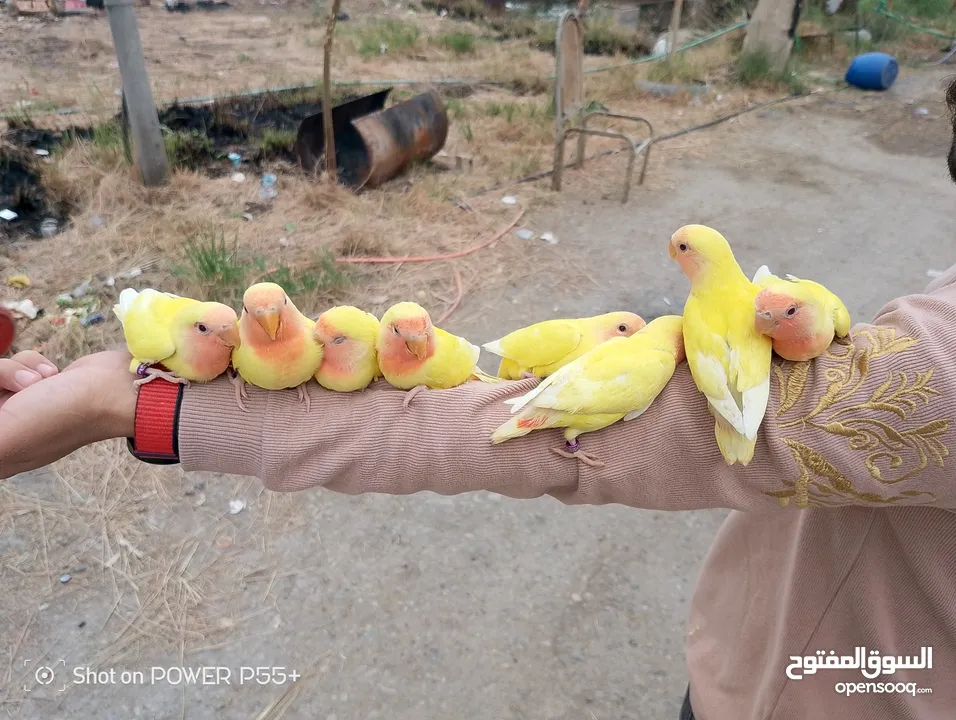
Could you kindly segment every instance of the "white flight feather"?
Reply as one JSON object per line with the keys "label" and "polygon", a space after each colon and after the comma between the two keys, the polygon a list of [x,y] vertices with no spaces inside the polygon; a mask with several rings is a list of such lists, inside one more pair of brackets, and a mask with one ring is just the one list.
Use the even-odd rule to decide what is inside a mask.
{"label": "white flight feather", "polygon": [[481,346],[490,353],[500,357],[505,357],[504,351],[500,343],[500,340],[496,340],[485,344]]}
{"label": "white flight feather", "polygon": [[727,422],[731,424],[738,433],[745,435],[746,427],[743,414],[734,398],[729,386],[727,375],[722,364],[718,358],[698,352],[697,364],[702,372],[715,374],[719,379],[723,391],[720,396],[705,395],[710,404]]}
{"label": "white flight feather", "polygon": [[754,284],[758,284],[762,280],[772,274],[767,265],[762,265],[756,272],[751,282]]}

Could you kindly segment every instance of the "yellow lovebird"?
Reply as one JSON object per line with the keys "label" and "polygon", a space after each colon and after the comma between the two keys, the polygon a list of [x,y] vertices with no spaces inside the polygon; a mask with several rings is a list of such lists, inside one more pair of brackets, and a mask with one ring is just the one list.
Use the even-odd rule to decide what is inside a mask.
{"label": "yellow lovebird", "polygon": [[660,316],[630,337],[616,337],[604,342],[552,374],[531,391],[518,398],[506,401],[518,415],[502,425],[492,435],[492,443],[497,444],[544,428],[565,428],[566,449],[553,449],[560,455],[582,459],[588,465],[601,466],[605,463],[593,459],[580,450],[579,435],[601,429],[621,420],[626,421],[639,417],[659,395],[684,357],[681,316]]}
{"label": "yellow lovebird", "polygon": [[678,263],[691,282],[691,288],[684,310],[684,339],[687,361],[697,387],[706,397],[715,420],[715,433],[718,445],[727,464],[748,464],[753,456],[758,431],[765,414],[769,396],[772,350],[770,338],[758,332],[754,325],[754,303],[759,290],[742,272],[726,239],[714,229],[701,225],[687,225],[677,230],[670,240],[669,253]]}
{"label": "yellow lovebird", "polygon": [[[122,325],[128,348],[133,357],[130,370],[140,376],[135,382],[141,384],[159,376],[175,382],[207,382],[224,373],[228,367],[233,350],[240,344],[236,313],[233,309],[219,303],[199,301],[149,289],[138,291],[129,287],[121,292],[113,311]],[[161,364],[168,372],[152,366]]]}
{"label": "yellow lovebird", "polygon": [[767,266],[762,266],[755,275],[753,281],[761,289],[755,300],[755,326],[758,331],[771,338],[774,352],[785,359],[793,361],[807,361],[820,356],[827,350],[834,338],[849,338],[851,319],[849,312],[839,297],[817,282],[788,275],[783,279],[771,274]]}
{"label": "yellow lovebird", "polygon": [[314,340],[312,332],[315,323],[300,312],[292,302],[282,287],[274,283],[256,283],[244,292],[242,313],[239,319],[240,347],[233,352],[232,363],[238,375],[235,379],[238,406],[245,410],[241,399],[246,396],[245,382],[270,391],[297,387],[300,401],[305,403],[307,413],[312,405],[304,386],[315,374],[322,361],[324,347]]}
{"label": "yellow lovebird", "polygon": [[377,378],[381,376],[375,345],[380,323],[374,315],[352,306],[337,306],[323,312],[317,319],[313,332],[314,337],[323,347],[323,358],[315,377],[316,381],[327,389],[340,392],[350,392],[364,389]]}
{"label": "yellow lovebird", "polygon": [[613,312],[587,318],[547,320],[512,332],[498,340],[482,345],[483,349],[502,358],[498,372],[501,378],[515,380],[533,377],[544,378],[581,356],[599,344],[614,337],[630,337],[647,324],[640,316],[627,312]]}
{"label": "yellow lovebird", "polygon": [[380,367],[386,381],[394,387],[411,391],[403,402],[406,407],[416,393],[425,388],[446,389],[458,386],[476,377],[480,349],[468,341],[434,326],[426,310],[414,302],[401,302],[389,308],[381,319],[376,347]]}

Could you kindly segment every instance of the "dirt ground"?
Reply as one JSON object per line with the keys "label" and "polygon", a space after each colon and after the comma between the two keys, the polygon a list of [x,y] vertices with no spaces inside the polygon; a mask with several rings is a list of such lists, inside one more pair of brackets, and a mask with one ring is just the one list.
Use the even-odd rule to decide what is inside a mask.
{"label": "dirt ground", "polygon": [[[11,520],[0,528],[5,596],[0,601],[0,635],[11,639],[8,665],[0,663],[1,710],[16,718],[260,718],[434,720],[447,718],[555,720],[639,720],[676,718],[686,679],[683,657],[684,621],[700,563],[726,511],[661,513],[620,507],[568,508],[553,500],[514,501],[490,494],[345,497],[317,491],[282,497],[263,490],[257,480],[147,468],[130,461],[119,444],[106,445],[51,470],[11,480]],[[528,263],[572,259],[590,281],[568,283],[556,272],[484,293],[469,293],[447,328],[482,343],[533,320],[627,308],[649,318],[680,309],[688,284],[664,251],[668,236],[680,224],[702,221],[725,232],[746,272],[760,265],[822,281],[841,294],[857,321],[866,321],[891,297],[919,290],[956,256],[955,189],[946,174],[947,124],[942,98],[947,69],[904,69],[894,89],[879,96],[846,91],[767,109],[707,131],[705,150],[690,135],[670,142],[668,163],[623,205],[573,181],[552,206],[535,211],[524,225],[557,235],[558,246],[529,241]],[[232,685],[185,686],[150,682],[151,667],[230,667]],[[77,667],[102,669],[144,671],[144,684],[67,685]],[[280,666],[303,675],[297,682],[277,685],[235,684],[241,666]],[[598,166],[609,189],[624,167],[619,155]],[[38,516],[42,535],[25,534],[16,518]],[[54,683],[37,684],[34,670],[40,663],[54,668]],[[239,514],[228,513],[233,499],[247,503]]]}

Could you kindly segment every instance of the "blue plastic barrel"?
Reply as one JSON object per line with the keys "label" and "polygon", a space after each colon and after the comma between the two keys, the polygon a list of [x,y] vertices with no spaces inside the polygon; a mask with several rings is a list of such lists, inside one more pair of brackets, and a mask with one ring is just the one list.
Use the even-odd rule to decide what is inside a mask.
{"label": "blue plastic barrel", "polygon": [[886,90],[892,86],[898,76],[898,64],[894,57],[888,54],[879,52],[871,52],[856,56],[852,61],[845,75],[845,81],[849,84],[865,90]]}

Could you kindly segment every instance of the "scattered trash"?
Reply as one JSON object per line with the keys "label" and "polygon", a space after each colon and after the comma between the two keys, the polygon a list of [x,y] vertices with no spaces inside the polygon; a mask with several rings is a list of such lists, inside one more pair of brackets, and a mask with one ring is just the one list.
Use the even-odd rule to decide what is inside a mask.
{"label": "scattered trash", "polygon": [[250,221],[254,220],[254,216],[250,213],[242,213],[242,217],[248,221]]}
{"label": "scattered trash", "polygon": [[17,218],[18,214],[10,209],[4,209],[0,211],[0,218],[7,221],[11,221]]}
{"label": "scattered trash", "polygon": [[89,223],[91,227],[96,228],[102,227],[104,224],[103,218],[97,215],[90,218]]}
{"label": "scattered trash", "polygon": [[852,61],[845,75],[845,82],[861,89],[882,91],[890,88],[897,78],[899,70],[897,60],[889,54],[878,52],[871,52],[856,56]]}
{"label": "scattered trash", "polygon": [[206,500],[206,496],[202,492],[198,492],[195,494],[195,498],[193,502],[193,507],[200,507],[205,504]]}
{"label": "scattered trash", "polygon": [[928,269],[925,274],[930,278],[937,278],[943,275],[943,271],[932,269]]}
{"label": "scattered trash", "polygon": [[929,109],[924,107],[920,107],[915,110],[915,114],[924,116],[929,114]]}
{"label": "scattered trash", "polygon": [[0,356],[4,356],[12,346],[16,335],[16,322],[13,316],[7,309],[0,307]]}
{"label": "scattered trash", "polygon": [[534,238],[535,234],[532,230],[522,229],[518,230],[514,233],[519,239],[526,240],[530,240]]}
{"label": "scattered trash", "polygon": [[456,206],[463,210],[468,211],[472,211],[472,207],[467,203],[457,198],[452,199]]}
{"label": "scattered trash", "polygon": [[236,172],[231,176],[231,180],[236,183],[241,183],[245,181],[245,177],[243,173]]}
{"label": "scattered trash", "polygon": [[121,273],[117,277],[124,279],[132,279],[138,277],[143,274],[143,270],[139,267],[133,267],[128,270]]}
{"label": "scattered trash", "polygon": [[296,228],[296,224],[291,222],[287,223],[283,226],[285,231],[287,232],[291,232],[295,230]]}
{"label": "scattered trash", "polygon": [[280,237],[278,241],[279,245],[282,247],[287,247],[291,244],[290,243],[289,239],[286,237]]}
{"label": "scattered trash", "polygon": [[7,282],[8,285],[17,289],[23,289],[31,286],[32,282],[28,276],[23,274],[15,275],[8,277]]}
{"label": "scattered trash", "polygon": [[40,156],[49,156],[50,154],[49,150],[43,149],[39,149],[39,148],[34,150],[34,154]]}
{"label": "scattered trash", "polygon": [[232,163],[234,167],[238,169],[241,161],[242,157],[239,153],[235,152],[230,152],[227,157]]}
{"label": "scattered trash", "polygon": [[229,504],[229,513],[233,515],[239,514],[241,512],[246,508],[246,504],[244,500],[238,499],[234,500],[231,500]]}
{"label": "scattered trash", "polygon": [[41,312],[31,300],[26,299],[15,301],[3,301],[0,306],[19,314],[31,320],[35,320]]}
{"label": "scattered trash", "polygon": [[82,297],[88,294],[90,290],[91,285],[91,281],[85,281],[79,285],[74,288],[70,293],[72,297],[77,299]]}
{"label": "scattered trash", "polygon": [[558,244],[558,240],[553,233],[549,232],[545,232],[540,236],[542,241],[553,245]]}
{"label": "scattered trash", "polygon": [[224,535],[216,538],[215,544],[218,549],[227,549],[233,545],[233,540],[229,537]]}
{"label": "scattered trash", "polygon": [[277,190],[275,186],[277,181],[276,174],[269,173],[262,176],[260,187],[258,193],[259,199],[265,202],[273,200],[277,195]]}
{"label": "scattered trash", "polygon": [[71,574],[68,573],[63,575],[59,578],[59,580],[61,584],[65,584],[69,582],[72,578]]}
{"label": "scattered trash", "polygon": [[58,306],[63,307],[71,307],[73,304],[73,295],[64,293],[58,296],[55,301]]}
{"label": "scattered trash", "polygon": [[513,196],[506,196],[502,198],[502,202],[507,205],[517,205],[517,198]]}
{"label": "scattered trash", "polygon": [[99,313],[95,313],[97,314],[90,315],[83,318],[80,322],[83,327],[88,327],[94,325],[99,324],[105,321],[105,317]]}
{"label": "scattered trash", "polygon": [[52,237],[58,233],[59,223],[55,218],[45,218],[42,222],[40,227],[41,235],[44,237]]}

